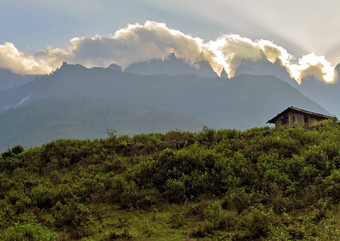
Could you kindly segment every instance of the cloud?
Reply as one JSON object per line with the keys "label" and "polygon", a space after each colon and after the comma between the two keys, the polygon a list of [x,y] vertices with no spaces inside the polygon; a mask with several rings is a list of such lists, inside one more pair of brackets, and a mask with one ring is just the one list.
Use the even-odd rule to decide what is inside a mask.
{"label": "cloud", "polygon": [[42,74],[51,72],[54,68],[48,64],[45,60],[39,58],[35,58],[35,57],[31,55],[27,55],[19,51],[12,43],[6,42],[2,45],[0,43],[0,68],[8,69],[15,73],[22,74]]}
{"label": "cloud", "polygon": [[337,77],[336,76],[335,69],[331,65],[325,58],[324,56],[317,56],[313,53],[306,55],[299,59],[299,63],[297,64],[293,64],[287,63],[287,69],[293,78],[297,80],[299,83],[304,78],[308,76],[313,76],[318,79],[329,83],[334,82]]}
{"label": "cloud", "polygon": [[229,77],[233,77],[238,68],[244,60],[256,61],[261,59],[265,59],[273,63],[280,61],[281,65],[285,67],[290,76],[300,84],[303,78],[311,75],[320,80],[329,83],[333,82],[336,78],[334,69],[324,56],[317,56],[313,53],[306,55],[299,59],[297,63],[294,63],[295,57],[287,52],[288,51],[282,47],[277,45],[270,41],[266,40],[262,40],[252,41],[251,39],[231,34],[233,35],[223,35],[216,40],[208,42],[208,48],[217,56],[215,60],[218,64],[223,65]]}
{"label": "cloud", "polygon": [[176,30],[170,29],[164,24],[149,21],[142,25],[138,24],[130,25],[123,29],[119,30],[109,37],[105,37],[98,35],[91,38],[74,38],[70,40],[67,49],[54,49],[50,48],[39,52],[38,55],[47,57],[49,63],[54,65],[58,62],[65,61],[82,64],[89,67],[94,66],[106,66],[114,62],[116,62],[125,67],[132,63],[140,61],[149,60],[153,58],[164,58],[173,52],[179,57],[191,64],[194,64],[199,61],[211,57],[213,53],[206,49],[202,39],[189,36],[182,33]]}
{"label": "cloud", "polygon": [[217,40],[211,41],[207,44],[209,49],[218,57],[214,59],[218,64],[223,65],[229,77],[233,77],[238,67],[242,64],[244,60],[256,61],[262,59],[266,59],[273,63],[280,59],[283,66],[286,66],[293,57],[282,47],[278,46],[271,42],[266,40],[252,41],[251,39],[242,37],[238,35],[232,34],[230,35],[224,35],[220,36]]}
{"label": "cloud", "polygon": [[193,37],[176,30],[169,28],[163,23],[148,21],[143,24],[131,24],[107,37],[98,35],[91,38],[74,38],[69,41],[67,48],[63,49],[49,47],[32,55],[27,55],[17,50],[13,44],[9,43],[0,46],[0,67],[9,69],[19,74],[48,73],[60,66],[63,61],[82,64],[88,67],[99,66],[107,66],[114,62],[125,68],[132,63],[158,58],[164,58],[172,53],[194,66],[202,59],[208,62],[218,74],[225,68],[229,77],[233,77],[237,69],[245,60],[256,61],[264,58],[273,63],[279,61],[287,70],[290,75],[299,82],[306,76],[313,75],[320,80],[331,82],[334,78],[334,69],[326,59],[312,54],[304,56],[296,62],[294,57],[285,49],[267,40],[253,40],[233,34],[223,34],[215,40],[206,41],[198,37]]}

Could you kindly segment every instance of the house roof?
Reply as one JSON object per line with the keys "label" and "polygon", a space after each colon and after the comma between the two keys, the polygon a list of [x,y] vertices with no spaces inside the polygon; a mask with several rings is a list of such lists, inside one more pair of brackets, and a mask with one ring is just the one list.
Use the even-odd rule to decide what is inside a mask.
{"label": "house roof", "polygon": [[325,115],[313,112],[298,108],[291,106],[289,107],[280,113],[275,116],[275,117],[271,119],[266,123],[275,123],[276,119],[290,111],[297,112],[302,114],[306,114],[312,116],[320,118],[325,119],[331,118],[333,116]]}

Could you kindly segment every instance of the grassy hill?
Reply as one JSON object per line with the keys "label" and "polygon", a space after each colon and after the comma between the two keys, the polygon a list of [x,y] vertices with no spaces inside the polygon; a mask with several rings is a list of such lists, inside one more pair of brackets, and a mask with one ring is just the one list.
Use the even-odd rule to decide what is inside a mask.
{"label": "grassy hill", "polygon": [[297,125],[293,128],[256,128],[245,131],[204,129],[201,133],[179,132],[174,131],[163,134],[145,134],[132,137],[111,135],[108,139],[86,140],[60,140],[25,150],[19,145],[1,154],[0,161],[0,240],[230,240],[340,240],[340,168],[340,126],[335,119],[305,128]]}

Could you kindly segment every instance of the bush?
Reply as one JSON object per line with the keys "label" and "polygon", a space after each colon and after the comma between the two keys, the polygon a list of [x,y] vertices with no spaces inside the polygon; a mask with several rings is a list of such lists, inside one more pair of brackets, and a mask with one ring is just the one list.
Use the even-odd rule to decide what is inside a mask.
{"label": "bush", "polygon": [[258,239],[262,237],[267,237],[271,229],[272,223],[271,217],[272,213],[271,210],[267,211],[262,205],[257,206],[259,207],[254,207],[250,208],[249,212],[244,218],[244,225],[246,225],[247,226],[251,236],[254,239]]}
{"label": "bush", "polygon": [[55,233],[51,230],[36,221],[36,220],[32,219],[30,220],[21,222],[17,222],[12,226],[11,226],[4,230],[0,233],[0,239],[4,241],[17,241],[21,240],[38,241],[43,241],[41,240],[47,241],[54,240],[57,238],[57,234]]}
{"label": "bush", "polygon": [[326,177],[323,181],[324,192],[325,194],[326,195],[332,198],[334,203],[339,203],[340,201],[340,169],[336,169],[332,171],[331,175]]}
{"label": "bush", "polygon": [[209,204],[207,208],[204,210],[204,214],[205,218],[206,218],[216,224],[217,223],[220,221],[220,213],[222,208],[219,202],[215,201],[215,202]]}
{"label": "bush", "polygon": [[185,187],[184,183],[178,180],[173,179],[169,179],[166,184],[164,195],[167,199],[168,201],[176,203],[180,203],[184,202],[186,198],[185,191]]}
{"label": "bush", "polygon": [[122,240],[129,240],[133,238],[132,234],[131,236],[128,230],[126,229],[124,229],[122,233],[118,233],[113,231],[111,231],[111,233],[104,238],[103,241],[109,241],[121,239]]}
{"label": "bush", "polygon": [[74,199],[70,199],[72,200],[67,200],[65,204],[58,202],[53,208],[54,225],[61,230],[65,229],[68,230],[73,238],[82,238],[88,236],[92,234],[92,230],[91,225],[92,225],[91,218],[91,213],[90,209],[85,206]]}
{"label": "bush", "polygon": [[244,188],[235,188],[237,189],[232,189],[227,192],[223,202],[222,205],[223,208],[226,209],[236,210],[239,214],[240,213],[245,209],[248,208],[252,201],[252,198],[250,194],[247,194]]}
{"label": "bush", "polygon": [[168,222],[169,223],[171,228],[177,229],[181,227],[185,224],[185,220],[183,215],[179,213],[175,213],[177,214],[173,214],[170,218]]}
{"label": "bush", "polygon": [[15,145],[17,146],[12,147],[11,151],[16,155],[21,153],[25,150],[23,146],[19,145]]}
{"label": "bush", "polygon": [[198,227],[194,228],[191,233],[190,236],[194,238],[198,238],[211,237],[215,230],[215,225],[209,222],[204,222],[203,224],[199,224]]}
{"label": "bush", "polygon": [[120,204],[122,208],[127,209],[145,209],[156,203],[157,199],[158,199],[159,193],[156,189],[139,189],[135,183],[131,182],[126,185],[124,190],[120,196]]}

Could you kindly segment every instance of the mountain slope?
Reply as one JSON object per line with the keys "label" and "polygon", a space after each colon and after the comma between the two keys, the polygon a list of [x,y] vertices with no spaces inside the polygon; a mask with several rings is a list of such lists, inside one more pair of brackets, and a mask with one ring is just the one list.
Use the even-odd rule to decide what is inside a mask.
{"label": "mountain slope", "polygon": [[299,86],[299,90],[305,95],[310,98],[313,99],[319,103],[323,106],[327,107],[327,108],[330,112],[336,114],[339,118],[340,114],[340,84],[339,79],[334,83],[328,84],[319,80],[318,80],[313,76],[309,76],[311,77],[304,78],[302,81],[301,85]]}
{"label": "mountain slope", "polygon": [[[159,132],[177,128],[181,130],[200,130],[204,124],[211,128],[227,128],[246,129],[255,126],[263,126],[269,119],[289,106],[294,106],[320,113],[328,114],[323,108],[304,96],[291,86],[273,76],[264,76],[242,75],[232,79],[212,78],[202,78],[195,76],[144,76],[126,73],[104,68],[98,68],[88,69],[79,65],[66,65],[51,75],[43,76],[36,80],[21,87],[0,93],[0,106],[4,112],[0,116],[1,134],[3,141],[2,145],[28,143],[41,143],[58,138],[83,138],[104,137],[107,128],[115,128],[119,133],[128,134],[134,134],[144,132]],[[124,113],[123,118],[114,114],[118,111]],[[5,111],[5,105],[17,108]],[[43,136],[37,135],[44,132]],[[24,140],[26,135],[29,140]],[[51,102],[51,98],[56,100]]]}
{"label": "mountain slope", "polygon": [[239,76],[244,74],[257,75],[271,75],[275,76],[281,80],[285,81],[293,87],[298,89],[299,86],[296,80],[292,79],[289,75],[287,71],[281,64],[279,60],[274,63],[272,63],[265,59],[261,59],[263,60],[251,61],[243,61],[241,65],[236,71],[235,76]]}
{"label": "mountain slope", "polygon": [[12,73],[11,71],[3,69],[0,69],[0,91],[2,91],[10,89],[14,87],[22,85],[26,83],[35,79],[37,77],[34,75],[28,75],[24,76]]}
{"label": "mountain slope", "polygon": [[65,99],[47,98],[39,101],[25,107],[11,110],[4,113],[0,114],[0,126],[5,127],[0,129],[0,151],[6,150],[7,146],[11,146],[19,143],[27,147],[37,145],[41,145],[49,141],[64,138],[75,138],[79,139],[98,138],[106,137],[106,130],[112,128],[116,130],[120,133],[132,135],[140,133],[160,132],[164,132],[177,129],[196,131],[201,130],[204,123],[193,117],[184,114],[180,114],[169,111],[155,109],[151,110],[145,107],[135,104],[110,99],[91,97],[85,97],[81,98]]}
{"label": "mountain slope", "polygon": [[274,64],[266,60],[259,60],[257,61],[243,61],[242,65],[237,69],[235,76],[238,76],[244,74],[248,74],[261,75],[268,74],[273,75],[282,80],[286,82],[306,96],[311,99],[315,101],[319,104],[324,107],[333,114],[340,116],[340,84],[339,80],[340,64],[337,65],[334,69],[337,75],[335,83],[328,84],[322,81],[317,79],[313,76],[309,76],[301,80],[301,85],[297,84],[296,80],[291,79],[287,71],[283,68],[277,60]]}

